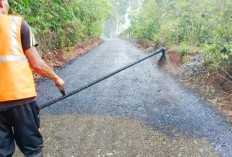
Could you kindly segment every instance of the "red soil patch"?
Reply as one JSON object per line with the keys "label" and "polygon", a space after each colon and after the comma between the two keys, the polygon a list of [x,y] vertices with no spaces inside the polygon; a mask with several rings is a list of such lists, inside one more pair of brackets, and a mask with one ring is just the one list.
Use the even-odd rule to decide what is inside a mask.
{"label": "red soil patch", "polygon": [[174,51],[169,51],[166,53],[169,59],[170,64],[175,67],[180,66],[182,63],[181,57],[179,53]]}
{"label": "red soil patch", "polygon": [[219,107],[225,117],[228,117],[228,119],[232,124],[232,79],[227,77],[229,76],[227,74],[224,70],[218,70],[220,71],[216,72],[209,73],[207,78],[205,82],[205,86],[210,86],[214,88],[216,94],[214,104]]}
{"label": "red soil patch", "polygon": [[101,43],[101,40],[99,39],[97,40],[96,40],[91,43],[85,43],[81,45],[74,45],[73,47],[69,48],[64,48],[55,50],[47,53],[42,56],[43,60],[50,66],[54,68],[55,67],[59,67],[65,64],[69,61],[75,58],[83,55],[87,53],[87,52]]}
{"label": "red soil patch", "polygon": [[[74,45],[73,47],[69,48],[63,48],[55,50],[51,52],[45,53],[47,54],[42,55],[43,60],[52,68],[54,68],[59,67],[64,65],[69,61],[75,58],[83,55],[87,53],[88,51],[97,46],[102,42],[99,38],[91,43],[85,43],[81,45]],[[40,80],[41,76],[34,73],[34,77],[36,82],[37,82]]]}
{"label": "red soil patch", "polygon": [[222,70],[217,71],[219,72],[215,72],[209,73],[209,76],[207,77],[206,84],[204,85],[212,86],[216,89],[222,90],[222,91],[226,93],[231,93],[232,95],[232,80],[229,79],[226,72]]}
{"label": "red soil patch", "polygon": [[152,46],[152,44],[150,43],[139,41],[138,40],[138,45],[139,43],[138,48],[143,49],[143,50],[148,48]]}
{"label": "red soil patch", "polygon": [[167,51],[166,54],[166,61],[164,62],[158,63],[158,66],[162,69],[169,73],[173,74],[174,76],[176,73],[177,67],[179,67],[182,63],[181,57],[179,53],[175,51]]}

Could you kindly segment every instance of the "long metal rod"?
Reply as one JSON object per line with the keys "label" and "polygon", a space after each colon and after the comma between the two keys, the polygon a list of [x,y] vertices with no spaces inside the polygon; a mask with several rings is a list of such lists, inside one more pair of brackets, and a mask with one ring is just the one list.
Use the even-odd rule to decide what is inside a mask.
{"label": "long metal rod", "polygon": [[40,110],[53,104],[64,99],[66,99],[66,98],[71,96],[79,92],[96,84],[120,72],[125,70],[126,69],[130,68],[130,67],[135,65],[151,57],[160,53],[165,53],[166,49],[164,48],[165,47],[161,48],[157,50],[151,54],[146,57],[143,58],[135,62],[121,68],[107,75],[92,82],[71,92],[67,94],[50,101],[44,104],[39,106],[39,108]]}

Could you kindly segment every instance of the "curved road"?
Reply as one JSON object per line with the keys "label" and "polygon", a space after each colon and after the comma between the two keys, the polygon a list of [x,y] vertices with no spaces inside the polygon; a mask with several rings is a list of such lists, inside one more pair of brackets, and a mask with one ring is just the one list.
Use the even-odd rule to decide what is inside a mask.
{"label": "curved road", "polygon": [[[118,130],[122,129],[119,134],[135,129],[131,124],[138,125],[138,132],[146,132],[142,129],[147,128],[157,132],[168,140],[166,144],[163,144],[159,154],[154,155],[156,151],[145,152],[141,153],[143,150],[129,154],[134,151],[126,148],[123,152],[127,152],[127,156],[133,156],[139,154],[142,156],[203,156],[205,151],[207,156],[218,156],[217,153],[221,156],[226,157],[232,157],[232,127],[227,123],[213,106],[204,101],[198,96],[178,83],[175,79],[158,68],[156,63],[159,56],[156,56],[118,74],[96,85],[43,110],[41,116],[42,118],[42,131],[45,135],[46,130],[53,129],[54,135],[56,130],[54,124],[64,126],[70,124],[75,126],[74,122],[79,122],[84,118],[92,117],[91,123],[96,123],[96,125],[105,124],[94,129],[95,133],[89,129],[84,130],[90,135],[94,133],[95,139],[91,142],[96,142],[101,139],[106,140],[112,140],[103,138],[106,131],[102,131],[97,134],[97,130],[103,128],[107,125],[114,127],[121,125]],[[67,82],[66,92],[69,92],[99,78],[132,62],[147,55],[126,41],[117,39],[104,40],[102,44],[85,55],[71,62],[57,71]],[[42,104],[61,95],[50,81],[45,79],[38,84],[38,103]],[[91,155],[101,154],[104,149],[99,147],[106,147],[107,142],[99,142],[104,144],[92,147],[97,151]],[[174,148],[176,144],[174,144],[165,150],[165,146],[175,141],[179,141],[182,140],[182,144],[172,152],[170,149]],[[184,154],[180,153],[191,140],[193,143],[200,143],[197,149],[190,145]],[[62,148],[62,144],[58,142],[61,137],[53,138],[60,149]],[[50,141],[50,138],[46,136],[45,144],[56,145]],[[134,133],[132,132],[128,137],[133,143],[137,138],[132,138]],[[91,150],[90,142],[86,142],[86,151]],[[117,152],[105,152],[107,156],[112,156],[118,153]],[[84,156],[91,156],[90,154],[81,152],[79,155]],[[115,142],[110,148],[117,150]],[[90,121],[84,119],[85,125],[89,125]],[[77,153],[73,147],[73,157]],[[50,123],[44,125],[51,128],[44,128],[43,123]],[[79,137],[69,135],[70,139]],[[190,155],[185,154],[192,150],[194,150]],[[65,136],[65,133],[60,133],[59,136]],[[146,150],[142,145],[137,147]],[[108,128],[108,134],[113,134],[110,130]],[[193,154],[196,149],[199,154]],[[75,114],[72,120],[68,119]],[[81,122],[76,128],[81,127]],[[128,128],[123,131],[123,126]],[[138,138],[143,137],[139,133]],[[213,152],[217,152],[211,154],[206,151]],[[108,119],[104,121],[104,116]],[[49,119],[45,117],[54,117]],[[201,142],[195,142],[200,139]],[[179,153],[175,155],[176,150]],[[152,148],[147,146],[149,150]],[[69,132],[66,126],[67,133]],[[59,120],[59,124],[56,120]],[[113,125],[116,120],[117,122]]]}

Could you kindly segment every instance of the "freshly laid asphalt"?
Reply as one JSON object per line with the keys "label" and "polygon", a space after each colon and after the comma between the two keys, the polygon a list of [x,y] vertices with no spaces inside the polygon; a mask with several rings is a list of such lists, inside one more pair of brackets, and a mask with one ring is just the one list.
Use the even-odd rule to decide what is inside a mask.
{"label": "freshly laid asphalt", "polygon": [[[160,55],[136,65],[116,75],[85,90],[51,106],[41,111],[41,117],[49,116],[54,117],[64,116],[68,117],[74,115],[80,115],[94,117],[109,117],[131,121],[159,131],[174,140],[180,139],[180,134],[188,137],[191,139],[203,139],[209,143],[220,156],[227,157],[232,157],[232,128],[213,106],[203,100],[197,95],[190,90],[184,87],[170,75],[165,73],[157,67],[156,63]],[[65,66],[56,71],[66,82],[66,92],[68,93],[89,83],[122,67],[148,55],[143,52],[126,41],[118,39],[105,39],[102,44],[85,55],[72,61]],[[38,104],[42,104],[57,97],[62,96],[50,80],[44,79],[38,83],[38,96],[37,100]]]}

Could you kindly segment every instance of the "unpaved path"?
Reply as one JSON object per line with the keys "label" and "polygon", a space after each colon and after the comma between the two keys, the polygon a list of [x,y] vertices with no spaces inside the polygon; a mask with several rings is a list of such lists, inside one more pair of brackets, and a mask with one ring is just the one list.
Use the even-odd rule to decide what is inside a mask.
{"label": "unpaved path", "polygon": [[[156,157],[177,156],[199,156],[206,157],[223,156],[228,157],[232,156],[232,128],[211,105],[206,103],[199,97],[189,90],[185,88],[172,77],[162,71],[155,65],[158,56],[141,63],[117,75],[71,97],[43,110],[41,114],[42,124],[41,131],[44,136],[45,144],[45,157],[54,156],[60,157],[83,156],[158,156]],[[119,39],[106,40],[99,46],[84,56],[77,59],[59,70],[58,73],[65,78],[67,85],[67,93],[103,76],[146,55],[135,47],[127,42]],[[38,103],[41,104],[60,95],[57,90],[50,81],[44,80],[39,83],[38,88]]]}

